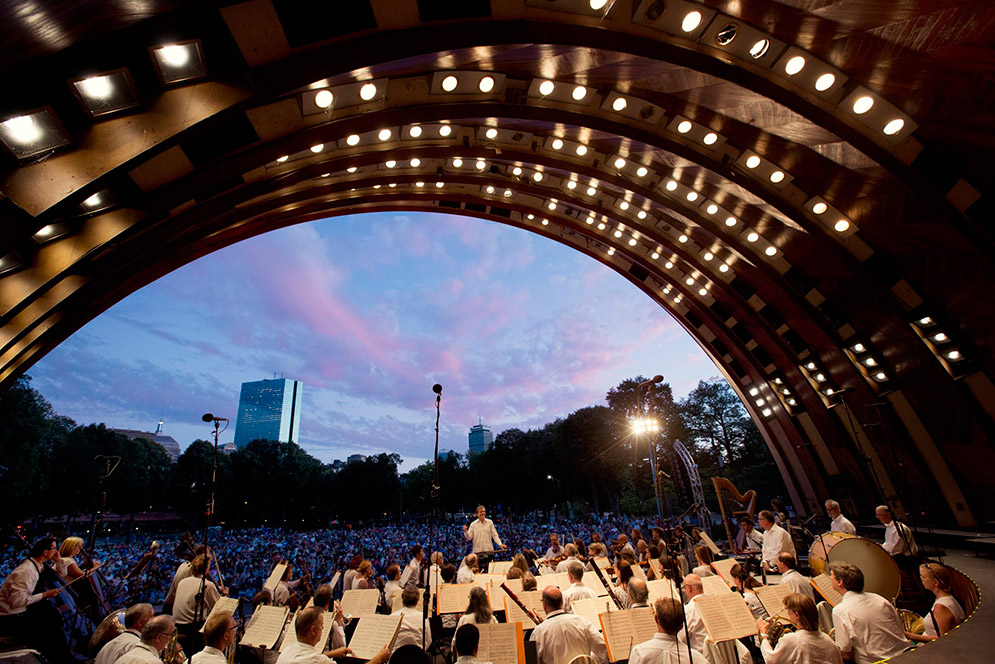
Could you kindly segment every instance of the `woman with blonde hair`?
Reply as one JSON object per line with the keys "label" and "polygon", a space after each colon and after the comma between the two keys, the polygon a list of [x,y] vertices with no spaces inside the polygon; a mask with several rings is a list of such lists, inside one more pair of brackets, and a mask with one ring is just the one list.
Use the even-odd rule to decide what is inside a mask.
{"label": "woman with blonde hair", "polygon": [[946,634],[964,620],[966,616],[964,610],[956,598],[951,594],[951,583],[949,570],[942,565],[935,563],[926,563],[920,566],[920,578],[924,588],[933,593],[936,598],[932,607],[923,620],[925,631],[922,635],[906,632],[906,637],[915,642],[930,642]]}
{"label": "woman with blonde hair", "polygon": [[511,567],[521,569],[523,576],[529,572],[529,565],[527,560],[522,553],[516,553],[512,559],[512,563]]}
{"label": "woman with blonde hair", "polygon": [[[69,583],[84,575],[84,572],[74,558],[77,555],[82,551],[83,545],[83,539],[79,537],[67,537],[62,543],[59,550],[60,557],[66,566],[66,574],[60,576],[64,582]],[[100,565],[95,560],[93,570]]]}
{"label": "woman with blonde hair", "polygon": [[757,625],[762,640],[761,651],[766,664],[842,664],[842,656],[833,639],[819,630],[817,609],[813,599],[799,593],[791,593],[783,599],[787,617],[797,628],[795,632],[783,634],[774,648],[767,637],[768,621],[758,620]]}
{"label": "woman with blonde hair", "polygon": [[360,564],[353,582],[353,589],[370,589],[375,587],[372,577],[373,575],[373,569],[370,561],[364,559]]}

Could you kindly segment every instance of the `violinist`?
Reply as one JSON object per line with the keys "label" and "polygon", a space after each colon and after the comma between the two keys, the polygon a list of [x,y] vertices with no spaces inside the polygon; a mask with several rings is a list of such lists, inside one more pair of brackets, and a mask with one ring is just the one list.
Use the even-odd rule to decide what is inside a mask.
{"label": "violinist", "polygon": [[0,585],[0,635],[22,638],[25,644],[40,651],[48,661],[54,664],[61,664],[72,660],[62,627],[62,619],[58,610],[47,600],[61,593],[64,588],[42,589],[40,581],[42,569],[51,560],[57,574],[65,574],[65,566],[59,555],[54,538],[44,537],[31,546],[28,558],[14,569]]}
{"label": "violinist", "polygon": [[476,554],[470,553],[465,558],[457,573],[457,583],[473,583],[478,569],[477,567],[478,561]]}
{"label": "violinist", "polygon": [[567,572],[570,564],[574,562],[579,562],[577,545],[569,543],[562,548],[566,557],[557,564],[555,570],[556,573],[562,573]]}
{"label": "violinist", "polygon": [[551,533],[549,537],[550,539],[550,546],[543,557],[544,561],[549,561],[555,558],[559,558],[561,555],[561,547],[559,541],[558,533]]}
{"label": "violinist", "polygon": [[376,587],[373,578],[374,572],[372,564],[369,560],[363,560],[360,564],[353,582],[353,589],[370,589]]}
{"label": "violinist", "polygon": [[[304,577],[291,581],[294,569],[292,564],[287,561],[285,570],[281,580],[275,589],[274,598],[274,605],[279,606],[286,606],[290,601],[292,592],[296,591]],[[353,588],[345,588],[346,591]],[[353,586],[355,588],[355,580]]]}

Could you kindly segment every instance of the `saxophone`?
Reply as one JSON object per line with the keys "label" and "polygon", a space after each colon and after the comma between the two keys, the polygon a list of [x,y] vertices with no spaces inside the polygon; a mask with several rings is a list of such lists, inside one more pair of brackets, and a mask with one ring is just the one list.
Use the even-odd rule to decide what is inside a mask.
{"label": "saxophone", "polygon": [[776,648],[778,640],[785,634],[797,631],[797,627],[785,618],[778,616],[773,616],[769,622],[766,631],[766,635],[772,648]]}

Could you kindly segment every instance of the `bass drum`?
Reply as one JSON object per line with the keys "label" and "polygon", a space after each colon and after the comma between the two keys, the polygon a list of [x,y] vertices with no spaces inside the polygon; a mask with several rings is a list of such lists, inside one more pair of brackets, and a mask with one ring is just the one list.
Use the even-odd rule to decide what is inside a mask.
{"label": "bass drum", "polygon": [[829,551],[829,562],[847,562],[853,564],[863,572],[864,580],[864,591],[875,593],[894,603],[901,589],[901,578],[899,569],[893,557],[878,543],[859,537],[848,537],[838,542]]}
{"label": "bass drum", "polygon": [[831,551],[835,545],[844,540],[856,537],[853,535],[838,531],[828,532],[816,537],[809,550],[808,559],[808,563],[814,575],[817,575],[826,571],[826,566],[827,552]]}

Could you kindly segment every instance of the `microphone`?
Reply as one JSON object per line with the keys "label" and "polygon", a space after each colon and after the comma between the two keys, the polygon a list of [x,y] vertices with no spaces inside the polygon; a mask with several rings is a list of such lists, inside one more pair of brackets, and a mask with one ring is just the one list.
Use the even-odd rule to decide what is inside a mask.
{"label": "microphone", "polygon": [[205,413],[202,417],[202,421],[206,422],[219,421],[217,422],[223,421],[227,422],[230,421],[226,418],[222,418],[216,417],[210,413]]}
{"label": "microphone", "polygon": [[639,387],[643,387],[662,382],[664,379],[663,375],[656,375],[656,376],[639,384]]}
{"label": "microphone", "polygon": [[438,395],[441,395],[442,391],[442,387],[441,384],[435,384],[432,389],[434,390],[432,391]]}

